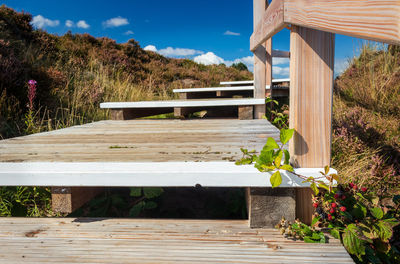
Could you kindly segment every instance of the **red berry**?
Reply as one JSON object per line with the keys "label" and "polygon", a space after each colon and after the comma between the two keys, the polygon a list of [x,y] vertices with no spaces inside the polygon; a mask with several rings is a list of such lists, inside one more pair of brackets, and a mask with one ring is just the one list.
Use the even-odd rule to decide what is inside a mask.
{"label": "red berry", "polygon": [[335,199],[339,199],[340,195],[339,194],[335,194],[334,197]]}
{"label": "red berry", "polygon": [[358,188],[357,185],[354,185],[352,188],[355,190],[359,189]]}
{"label": "red berry", "polygon": [[367,190],[367,188],[363,187],[361,188],[362,192],[366,192]]}
{"label": "red berry", "polygon": [[328,220],[331,221],[332,219],[332,215],[330,214],[328,214]]}
{"label": "red berry", "polygon": [[331,204],[332,208],[336,208],[337,206],[337,204],[335,203],[333,203]]}
{"label": "red berry", "polygon": [[349,183],[350,188],[353,188],[354,187],[354,183]]}
{"label": "red berry", "polygon": [[318,207],[318,203],[313,203],[313,207],[316,208]]}
{"label": "red berry", "polygon": [[341,198],[342,200],[346,199],[346,196],[344,195],[343,194]]}
{"label": "red berry", "polygon": [[343,212],[347,211],[346,210],[346,207],[343,206],[339,209]]}
{"label": "red berry", "polygon": [[335,213],[335,209],[333,208],[331,208],[330,211],[331,214]]}

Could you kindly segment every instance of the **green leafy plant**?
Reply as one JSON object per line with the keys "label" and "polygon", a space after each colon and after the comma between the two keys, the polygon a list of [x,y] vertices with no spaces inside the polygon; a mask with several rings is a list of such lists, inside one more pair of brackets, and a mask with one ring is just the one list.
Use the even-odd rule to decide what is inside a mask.
{"label": "green leafy plant", "polygon": [[136,204],[131,208],[129,212],[129,216],[134,217],[135,217],[139,216],[141,212],[145,210],[149,210],[157,208],[157,204],[153,199],[158,197],[163,193],[163,189],[159,187],[153,187],[143,188],[137,187],[134,187],[130,188],[130,196],[137,198]]}
{"label": "green leafy plant", "polygon": [[334,237],[341,240],[348,252],[360,263],[399,263],[400,259],[399,229],[400,223],[400,196],[393,196],[392,205],[384,205],[383,200],[389,197],[379,197],[365,187],[361,188],[352,182],[348,187],[335,184],[341,180],[337,174],[329,174],[330,167],[325,165],[320,177],[307,177],[296,173],[289,162],[290,154],[284,147],[292,137],[294,133],[294,129],[280,129],[280,145],[273,138],[269,138],[258,156],[254,150],[250,152],[245,149],[241,149],[243,156],[236,164],[241,165],[253,164],[259,171],[271,173],[270,181],[272,187],[278,187],[282,182],[281,171],[286,171],[302,179],[303,183],[308,182],[313,192],[313,205],[315,212],[311,227],[297,220],[291,224],[284,219],[276,226],[287,238],[300,239],[310,243],[323,243],[327,241],[323,231],[327,231]]}
{"label": "green leafy plant", "polygon": [[276,228],[279,229],[281,234],[288,238],[290,238],[296,240],[302,240],[307,243],[326,243],[327,240],[325,234],[321,231],[309,226],[302,223],[298,220],[297,220],[293,223],[288,222],[285,218],[282,218],[280,222],[276,225]]}
{"label": "green leafy plant", "polygon": [[314,218],[313,224],[327,229],[332,236],[341,240],[349,253],[355,256],[360,263],[396,263],[400,260],[399,247],[398,242],[395,244],[394,238],[400,234],[394,235],[396,226],[400,224],[399,218],[400,214],[400,202],[399,196],[393,196],[392,206],[383,204],[383,199],[370,192],[364,187],[360,188],[352,182],[348,187],[340,185],[336,188],[330,191],[324,190],[313,197],[313,205],[316,211]]}
{"label": "green leafy plant", "polygon": [[288,105],[283,105],[280,109],[279,107],[279,103],[278,101],[271,98],[272,97],[267,97],[266,100],[266,105],[268,106],[266,110],[266,114],[264,118],[269,120],[272,124],[281,129],[284,128],[288,129],[289,117],[287,113],[288,109]]}

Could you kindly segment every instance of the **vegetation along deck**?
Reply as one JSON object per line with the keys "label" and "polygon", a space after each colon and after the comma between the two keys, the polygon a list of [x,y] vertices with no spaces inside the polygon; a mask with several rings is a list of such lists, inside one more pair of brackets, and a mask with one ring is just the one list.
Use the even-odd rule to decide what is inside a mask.
{"label": "vegetation along deck", "polygon": [[271,229],[251,229],[247,227],[247,221],[241,220],[181,220],[125,219],[82,219],[64,218],[60,219],[48,218],[0,218],[0,263],[120,263],[260,263],[354,263],[338,240],[330,239],[330,244],[307,244],[301,241],[292,241],[281,236],[277,230]]}

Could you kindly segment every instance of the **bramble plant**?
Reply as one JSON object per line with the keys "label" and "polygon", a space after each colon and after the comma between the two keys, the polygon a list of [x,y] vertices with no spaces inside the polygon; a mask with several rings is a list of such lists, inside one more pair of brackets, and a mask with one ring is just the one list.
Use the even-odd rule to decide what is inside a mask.
{"label": "bramble plant", "polygon": [[235,163],[241,165],[253,164],[259,171],[272,173],[270,180],[272,188],[277,187],[282,183],[281,170],[286,171],[304,180],[303,183],[308,182],[314,194],[312,200],[315,211],[311,226],[306,225],[297,219],[293,224],[284,219],[276,226],[287,238],[300,239],[310,243],[326,243],[326,238],[322,231],[327,231],[335,238],[340,239],[347,251],[360,263],[400,263],[400,245],[399,240],[400,232],[399,228],[400,222],[400,196],[393,196],[392,205],[383,205],[383,199],[389,197],[379,197],[365,187],[360,187],[353,183],[346,187],[340,185],[336,186],[335,182],[341,182],[338,174],[329,174],[330,166],[325,166],[320,177],[308,177],[297,174],[289,163],[290,154],[284,147],[293,136],[294,129],[280,129],[280,146],[273,138],[269,138],[258,156],[255,150],[241,149],[243,157]]}
{"label": "bramble plant", "polygon": [[35,130],[36,126],[35,123],[34,104],[34,100],[36,96],[37,84],[38,83],[34,80],[29,80],[28,83],[28,102],[29,100],[27,107],[28,107],[28,111],[25,115],[25,126],[26,124],[25,133],[27,134],[31,134],[36,132]]}

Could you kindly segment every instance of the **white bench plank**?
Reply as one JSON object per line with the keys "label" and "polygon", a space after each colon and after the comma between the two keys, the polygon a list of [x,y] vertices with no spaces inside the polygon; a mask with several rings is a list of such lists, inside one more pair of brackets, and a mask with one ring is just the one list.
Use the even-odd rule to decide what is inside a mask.
{"label": "white bench plank", "polygon": [[254,90],[254,86],[237,86],[233,87],[214,87],[196,88],[189,88],[177,89],[173,89],[173,92],[176,93],[195,92],[207,92],[226,91],[250,91]]}
{"label": "white bench plank", "polygon": [[[254,80],[247,80],[245,81],[230,81],[220,82],[220,85],[252,85],[254,84]],[[289,78],[286,78],[282,79],[274,79],[273,78],[272,83],[289,82],[290,82],[290,80]]]}
{"label": "white bench plank", "polygon": [[[262,173],[250,165],[238,166],[231,162],[32,162],[12,163],[0,163],[0,186],[64,186],[68,187],[85,186],[99,186],[120,187],[129,186],[152,187],[189,187],[199,185],[206,187],[271,187],[270,180],[271,173]],[[283,180],[280,187],[304,187],[309,186],[296,176],[285,171],[281,171]],[[319,177],[323,168],[300,168],[295,170],[296,173],[307,176]],[[331,169],[331,173],[337,172]]]}
{"label": "white bench plank", "polygon": [[265,104],[265,99],[255,99],[251,98],[237,99],[232,99],[207,99],[185,100],[176,100],[154,101],[150,101],[128,102],[109,102],[101,103],[100,106],[102,108],[119,109],[130,108],[149,108],[188,107],[202,107],[225,106],[239,106],[256,105],[260,105]]}

